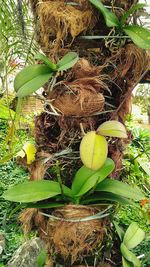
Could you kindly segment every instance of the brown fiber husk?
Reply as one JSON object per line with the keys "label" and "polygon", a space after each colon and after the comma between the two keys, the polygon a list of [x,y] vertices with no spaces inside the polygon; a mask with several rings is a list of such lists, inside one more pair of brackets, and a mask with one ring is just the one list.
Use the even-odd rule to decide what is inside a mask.
{"label": "brown fiber husk", "polygon": [[93,90],[86,89],[86,85],[92,83],[93,81],[89,79],[87,79],[84,84],[84,81],[77,81],[76,83],[66,84],[61,85],[63,86],[57,87],[57,89],[51,94],[52,104],[53,106],[57,111],[59,113],[66,116],[89,116],[97,112],[99,112],[103,110],[104,104],[104,98],[102,94],[98,93]]}
{"label": "brown fiber husk", "polygon": [[57,112],[65,116],[74,116],[79,117],[89,116],[102,111],[104,108],[105,100],[103,94],[105,89],[107,89],[106,80],[109,76],[101,74],[102,67],[92,67],[86,59],[80,59],[68,74],[65,81],[64,80],[54,87],[52,92],[48,96],[48,100],[50,100],[53,107]]}
{"label": "brown fiber husk", "polygon": [[71,38],[70,39],[70,44],[81,32],[85,32],[88,29],[92,29],[96,23],[97,19],[93,7],[89,3],[89,1],[85,0],[74,0],[74,5],[68,3],[71,1],[59,0],[53,0],[49,1],[39,1],[38,6],[37,4],[36,12],[38,16],[38,33],[39,41],[41,46],[45,50],[49,49],[50,46],[52,50],[52,46],[57,50],[60,46],[63,47],[67,37]]}
{"label": "brown fiber husk", "polygon": [[62,256],[65,261],[70,258],[72,263],[83,256],[93,252],[96,248],[101,246],[105,232],[106,219],[91,220],[83,222],[74,222],[64,221],[63,218],[68,220],[85,218],[93,215],[99,212],[99,209],[91,207],[79,205],[80,206],[74,205],[67,205],[63,207],[56,209],[52,214],[57,217],[61,218],[63,219],[59,221],[50,219],[47,226],[48,240],[49,245],[50,253],[53,251],[58,254]]}
{"label": "brown fiber husk", "polygon": [[24,210],[23,210],[20,215],[19,217],[19,221],[21,224],[23,231],[25,234],[29,233],[34,229],[38,229],[38,235],[43,239],[47,238],[46,237],[46,232],[47,222],[46,218],[42,215],[39,209],[35,208],[28,208]]}
{"label": "brown fiber husk", "polygon": [[144,72],[149,68],[149,63],[150,57],[148,52],[138,47],[132,43],[130,43],[121,48],[116,52],[108,59],[107,60],[114,66],[113,70],[110,74],[112,81],[112,88],[110,89],[112,93],[113,100],[116,107],[117,108],[115,112],[116,117],[113,118],[118,118],[118,115],[123,121],[126,114],[130,113],[131,107],[131,100],[132,92],[135,87],[140,81]]}

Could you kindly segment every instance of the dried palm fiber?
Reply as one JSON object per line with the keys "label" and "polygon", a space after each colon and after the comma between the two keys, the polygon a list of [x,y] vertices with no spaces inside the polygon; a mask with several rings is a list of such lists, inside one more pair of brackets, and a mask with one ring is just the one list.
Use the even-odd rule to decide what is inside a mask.
{"label": "dried palm fiber", "polygon": [[36,160],[31,164],[27,164],[27,160],[26,155],[24,158],[20,157],[17,157],[17,163],[23,166],[28,169],[28,170],[30,174],[30,180],[40,180],[44,178],[45,173],[47,169],[47,165],[43,163],[43,159],[48,158],[46,157],[50,157],[50,154],[42,151],[36,153]]}
{"label": "dried palm fiber", "polygon": [[36,8],[38,4],[39,0],[29,0],[30,4],[31,4],[31,8],[34,14],[36,14]]}
{"label": "dried palm fiber", "polygon": [[52,249],[56,253],[60,254],[65,261],[70,257],[72,263],[76,261],[78,257],[81,257],[88,254],[92,252],[96,247],[101,245],[105,232],[104,223],[106,226],[106,219],[100,220],[101,219],[95,220],[90,220],[83,222],[76,222],[64,221],[67,220],[78,219],[85,218],[92,215],[96,214],[100,210],[88,206],[76,205],[67,205],[63,207],[55,210],[52,215],[63,219],[59,221],[53,220],[49,220],[47,227],[48,240],[50,252]]}
{"label": "dried palm fiber", "polygon": [[55,153],[62,150],[66,149],[68,147],[76,146],[77,143],[79,143],[82,137],[81,128],[81,123],[84,130],[87,131],[95,129],[96,125],[95,126],[96,120],[90,117],[82,118],[76,118],[68,117],[66,118],[62,116],[58,117],[48,114],[45,111],[35,118],[35,139],[38,146],[38,150],[40,151],[42,150],[46,151],[50,153]]}
{"label": "dried palm fiber", "polygon": [[38,233],[41,238],[44,239],[46,238],[46,234],[47,220],[41,213],[39,209],[33,208],[28,208],[24,210],[20,213],[19,220],[22,226],[23,232],[26,234],[31,232],[31,230],[36,229],[38,229]]}
{"label": "dried palm fiber", "polygon": [[133,85],[138,81],[146,69],[148,69],[150,56],[148,52],[147,51],[142,49],[131,43],[132,44],[128,44],[124,47],[118,50],[109,60],[116,66],[115,70],[112,75],[113,80],[120,81],[121,79],[125,79],[128,85],[128,86]]}
{"label": "dried palm fiber", "polygon": [[91,66],[87,60],[81,59],[72,69],[66,78],[66,81],[64,80],[56,85],[53,89],[53,91],[48,95],[48,99],[52,101],[51,102],[52,106],[59,112],[65,116],[79,116],[81,117],[93,115],[97,112],[101,112],[103,110],[105,101],[103,94],[104,89],[107,89],[106,80],[109,77],[100,73],[104,67],[95,67]]}
{"label": "dried palm fiber", "polygon": [[116,120],[118,115],[123,120],[125,115],[130,112],[131,106],[131,97],[132,91],[137,84],[137,81],[140,81],[140,79],[145,71],[149,68],[149,60],[150,58],[148,52],[140,48],[133,44],[127,44],[125,47],[121,48],[114,55],[105,61],[110,60],[108,61],[112,63],[113,68],[110,74],[111,77],[114,84],[112,86],[111,90],[115,105],[117,109],[115,113],[116,118]]}
{"label": "dried palm fiber", "polygon": [[50,42],[52,42],[54,47],[56,50],[60,47],[64,47],[64,42],[68,36],[72,38],[71,43],[75,37],[79,35],[81,32],[85,32],[87,29],[91,29],[95,26],[97,19],[95,12],[88,0],[75,0],[71,2],[77,3],[74,5],[66,2],[70,2],[71,1],[60,0],[52,0],[50,1],[39,1],[36,11],[38,15],[39,20],[38,21],[38,27],[39,31],[37,35],[39,35],[41,47],[47,50],[50,46]]}

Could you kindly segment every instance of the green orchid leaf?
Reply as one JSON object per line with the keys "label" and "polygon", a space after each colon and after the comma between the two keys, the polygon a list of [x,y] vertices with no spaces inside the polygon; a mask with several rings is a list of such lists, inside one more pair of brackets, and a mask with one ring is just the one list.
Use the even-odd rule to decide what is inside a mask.
{"label": "green orchid leaf", "polygon": [[[17,185],[10,188],[6,191],[4,192],[3,197],[6,200],[23,203],[27,203],[34,202],[50,198],[55,196],[61,194],[61,189],[59,183],[53,181],[41,180],[40,181],[36,181],[26,182],[22,184]],[[64,186],[63,187],[63,191],[65,195],[70,196],[71,196],[71,191],[68,187]]]}
{"label": "green orchid leaf", "polygon": [[79,59],[78,54],[74,52],[70,52],[68,53],[57,63],[57,67],[58,71],[64,71],[72,67],[76,64]]}
{"label": "green orchid leaf", "polygon": [[110,27],[119,27],[120,25],[120,23],[116,15],[108,10],[102,3],[100,0],[89,0],[89,2],[95,6],[102,14],[103,15],[107,26]]}
{"label": "green orchid leaf", "polygon": [[108,144],[105,138],[105,137],[98,135],[95,131],[91,131],[86,134],[85,135],[82,140],[80,146],[80,156],[83,163],[86,167],[93,170],[97,170],[101,168],[105,162],[107,158],[108,150]]}
{"label": "green orchid leaf", "polygon": [[121,18],[121,20],[120,21],[122,25],[124,24],[129,17],[131,15],[136,11],[140,9],[141,9],[147,5],[141,3],[140,4],[136,4],[132,6],[129,10],[125,12]]}
{"label": "green orchid leaf", "polygon": [[119,195],[123,197],[131,199],[137,201],[141,200],[145,198],[144,194],[137,188],[134,188],[130,186],[129,185],[119,181],[110,179],[105,179],[105,180],[99,183],[96,188],[95,191],[103,191],[108,192]]}
{"label": "green orchid leaf", "polygon": [[141,264],[138,258],[130,251],[128,249],[124,244],[125,243],[122,243],[120,248],[121,250],[121,252],[124,258],[128,261],[134,264],[132,265],[135,267],[141,267]]}
{"label": "green orchid leaf", "polygon": [[[51,70],[48,66],[44,65],[36,64],[34,65],[28,66],[26,67],[17,74],[14,81],[14,88],[16,92],[21,88],[31,81],[38,77],[46,74],[51,74]],[[40,86],[37,88],[40,88],[41,84]]]}
{"label": "green orchid leaf", "polygon": [[123,238],[125,233],[121,227],[119,226],[117,222],[113,221],[113,223],[115,227],[117,233],[121,241],[123,241]]}
{"label": "green orchid leaf", "polygon": [[115,120],[109,120],[111,121],[107,121],[103,123],[99,126],[97,130],[97,134],[99,134],[105,136],[115,137],[122,138],[127,138],[127,133],[124,125],[121,123]]}
{"label": "green orchid leaf", "polygon": [[142,242],[145,237],[145,232],[141,229],[139,227],[137,223],[136,222],[132,222],[128,228],[124,236],[124,238],[123,242],[129,250],[130,249],[131,249],[135,247]]}
{"label": "green orchid leaf", "polygon": [[131,262],[127,261],[123,256],[122,258],[122,266],[125,267],[134,267],[134,266]]}
{"label": "green orchid leaf", "polygon": [[149,162],[145,162],[144,159],[138,157],[137,159],[136,159],[141,168],[145,171],[145,172],[150,178],[150,167]]}
{"label": "green orchid leaf", "polygon": [[116,202],[123,205],[136,205],[135,203],[128,199],[118,195],[108,192],[100,192],[99,194],[95,193],[89,197],[87,197],[83,200],[81,200],[81,203],[84,204],[94,203],[97,202],[107,200],[107,201]]}
{"label": "green orchid leaf", "polygon": [[115,166],[115,165],[112,159],[108,158],[107,158],[103,166],[99,169],[95,171],[96,170],[92,170],[84,166],[79,169],[75,176],[74,180],[72,184],[72,191],[75,196],[79,196],[83,195],[96,185],[96,183],[97,183],[103,180],[114,170]]}
{"label": "green orchid leaf", "polygon": [[41,251],[37,258],[37,267],[44,267],[46,262],[47,254],[48,253],[44,250],[41,250]]}
{"label": "green orchid leaf", "polygon": [[31,95],[33,93],[43,86],[45,83],[49,81],[49,79],[54,75],[51,73],[45,73],[47,74],[43,74],[36,77],[28,82],[19,89],[17,93],[17,96],[21,98],[24,97]]}
{"label": "green orchid leaf", "polygon": [[125,27],[124,26],[124,30],[125,32],[137,46],[143,49],[150,49],[150,31],[147,29],[140,26],[134,25],[130,25]]}
{"label": "green orchid leaf", "polygon": [[43,54],[39,53],[38,52],[35,56],[35,59],[42,61],[53,71],[56,71],[57,69],[57,65],[53,63],[50,59]]}

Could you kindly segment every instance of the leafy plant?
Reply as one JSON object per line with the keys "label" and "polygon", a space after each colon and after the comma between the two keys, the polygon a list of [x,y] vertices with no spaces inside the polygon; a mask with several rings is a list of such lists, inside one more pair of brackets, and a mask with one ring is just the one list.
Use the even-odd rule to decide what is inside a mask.
{"label": "leafy plant", "polygon": [[37,267],[44,267],[45,265],[47,254],[45,250],[42,250],[38,256],[37,261]]}
{"label": "leafy plant", "polygon": [[[101,200],[106,200],[113,201],[126,204],[133,204],[130,200],[138,201],[144,198],[143,193],[139,191],[139,190],[121,182],[113,180],[106,178],[113,170],[115,166],[113,161],[108,158],[103,166],[98,170],[92,170],[84,166],[79,169],[76,174],[72,184],[71,189],[68,187],[58,182],[44,180],[27,182],[22,184],[17,185],[8,189],[3,195],[4,199],[21,203],[28,203],[29,207],[32,207],[32,202],[36,202],[47,199],[52,198],[49,208],[53,207],[58,203],[63,205],[70,202],[77,204],[88,203],[89,201],[89,195],[91,195],[92,199],[90,202],[94,202]],[[42,204],[42,207],[44,207],[44,203],[40,202],[36,205]],[[104,197],[102,196],[104,192]],[[46,208],[48,207],[46,203]],[[34,203],[34,207],[36,206]]]}
{"label": "leafy plant", "polygon": [[119,34],[123,34],[121,33],[123,32],[128,35],[135,44],[141,48],[146,49],[150,49],[150,31],[147,29],[137,25],[126,25],[127,19],[136,11],[144,7],[146,5],[144,4],[137,4],[133,6],[127,11],[126,11],[120,19],[120,21],[118,18],[114,13],[109,11],[101,2],[100,0],[89,0],[89,2],[95,6],[100,12],[104,17],[107,27],[116,27],[116,28],[119,32]]}
{"label": "leafy plant", "polygon": [[21,98],[27,96],[31,94],[37,90],[47,82],[55,75],[59,72],[64,71],[65,71],[73,66],[78,60],[78,55],[74,52],[70,52],[64,56],[57,64],[55,64],[51,61],[44,55],[39,53],[36,56],[36,58],[44,63],[45,64],[37,64],[29,66],[28,66],[18,73],[15,78],[14,83],[14,88],[17,93],[17,96]]}
{"label": "leafy plant", "polygon": [[124,126],[124,125],[117,121],[113,120],[109,121],[107,121],[103,123],[98,127],[97,131],[92,131],[87,133],[83,138],[80,145],[80,156],[82,161],[85,166],[91,169],[96,170],[100,168],[104,163],[107,157],[108,151],[108,144],[105,137],[104,136],[116,137],[121,138],[127,138],[126,130]]}
{"label": "leafy plant", "polygon": [[0,219],[0,228],[2,233],[3,231],[6,240],[6,244],[5,249],[2,254],[0,258],[0,262],[4,264],[5,265],[11,257],[14,252],[21,244],[23,237],[23,235],[19,225],[16,222],[18,218],[18,215],[21,209],[18,209],[10,218],[10,214],[14,208],[15,209],[17,205],[18,207],[18,203],[12,203],[4,200],[1,195],[10,185],[12,186],[25,181],[27,180],[27,173],[23,168],[19,166],[13,161],[9,161],[8,163],[1,165],[0,166]]}
{"label": "leafy plant", "polygon": [[115,227],[119,237],[121,241],[121,245],[120,248],[122,255],[122,261],[123,267],[131,267],[135,266],[136,267],[140,267],[141,265],[139,259],[129,250],[135,248],[136,246],[142,242],[145,237],[145,232],[140,228],[136,222],[132,222],[129,226],[125,233],[116,222],[114,222]]}

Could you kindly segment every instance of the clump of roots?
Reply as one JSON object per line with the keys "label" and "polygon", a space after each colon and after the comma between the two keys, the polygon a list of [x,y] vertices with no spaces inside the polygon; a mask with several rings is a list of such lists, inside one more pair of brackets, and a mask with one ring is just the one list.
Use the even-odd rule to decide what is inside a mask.
{"label": "clump of roots", "polygon": [[72,1],[60,0],[51,0],[47,1],[39,1],[36,12],[39,19],[38,23],[40,39],[39,41],[42,47],[43,47],[47,50],[50,46],[50,42],[53,43],[53,47],[57,50],[59,47],[63,47],[67,37],[72,38],[71,42],[82,32],[86,31],[87,29],[91,29],[96,25],[97,18],[93,9],[91,5],[87,0],[76,0]]}
{"label": "clump of roots", "polygon": [[68,221],[74,219],[79,219],[87,217],[93,215],[99,211],[94,208],[83,206],[68,205],[62,208],[56,209],[53,213],[53,215],[63,219],[59,221],[55,221],[49,220],[47,228],[48,237],[48,241],[51,251],[52,247],[54,252],[62,256],[65,261],[70,258],[72,263],[83,256],[93,252],[95,248],[101,245],[105,232],[104,224],[104,220],[91,220],[83,222],[74,222]]}

